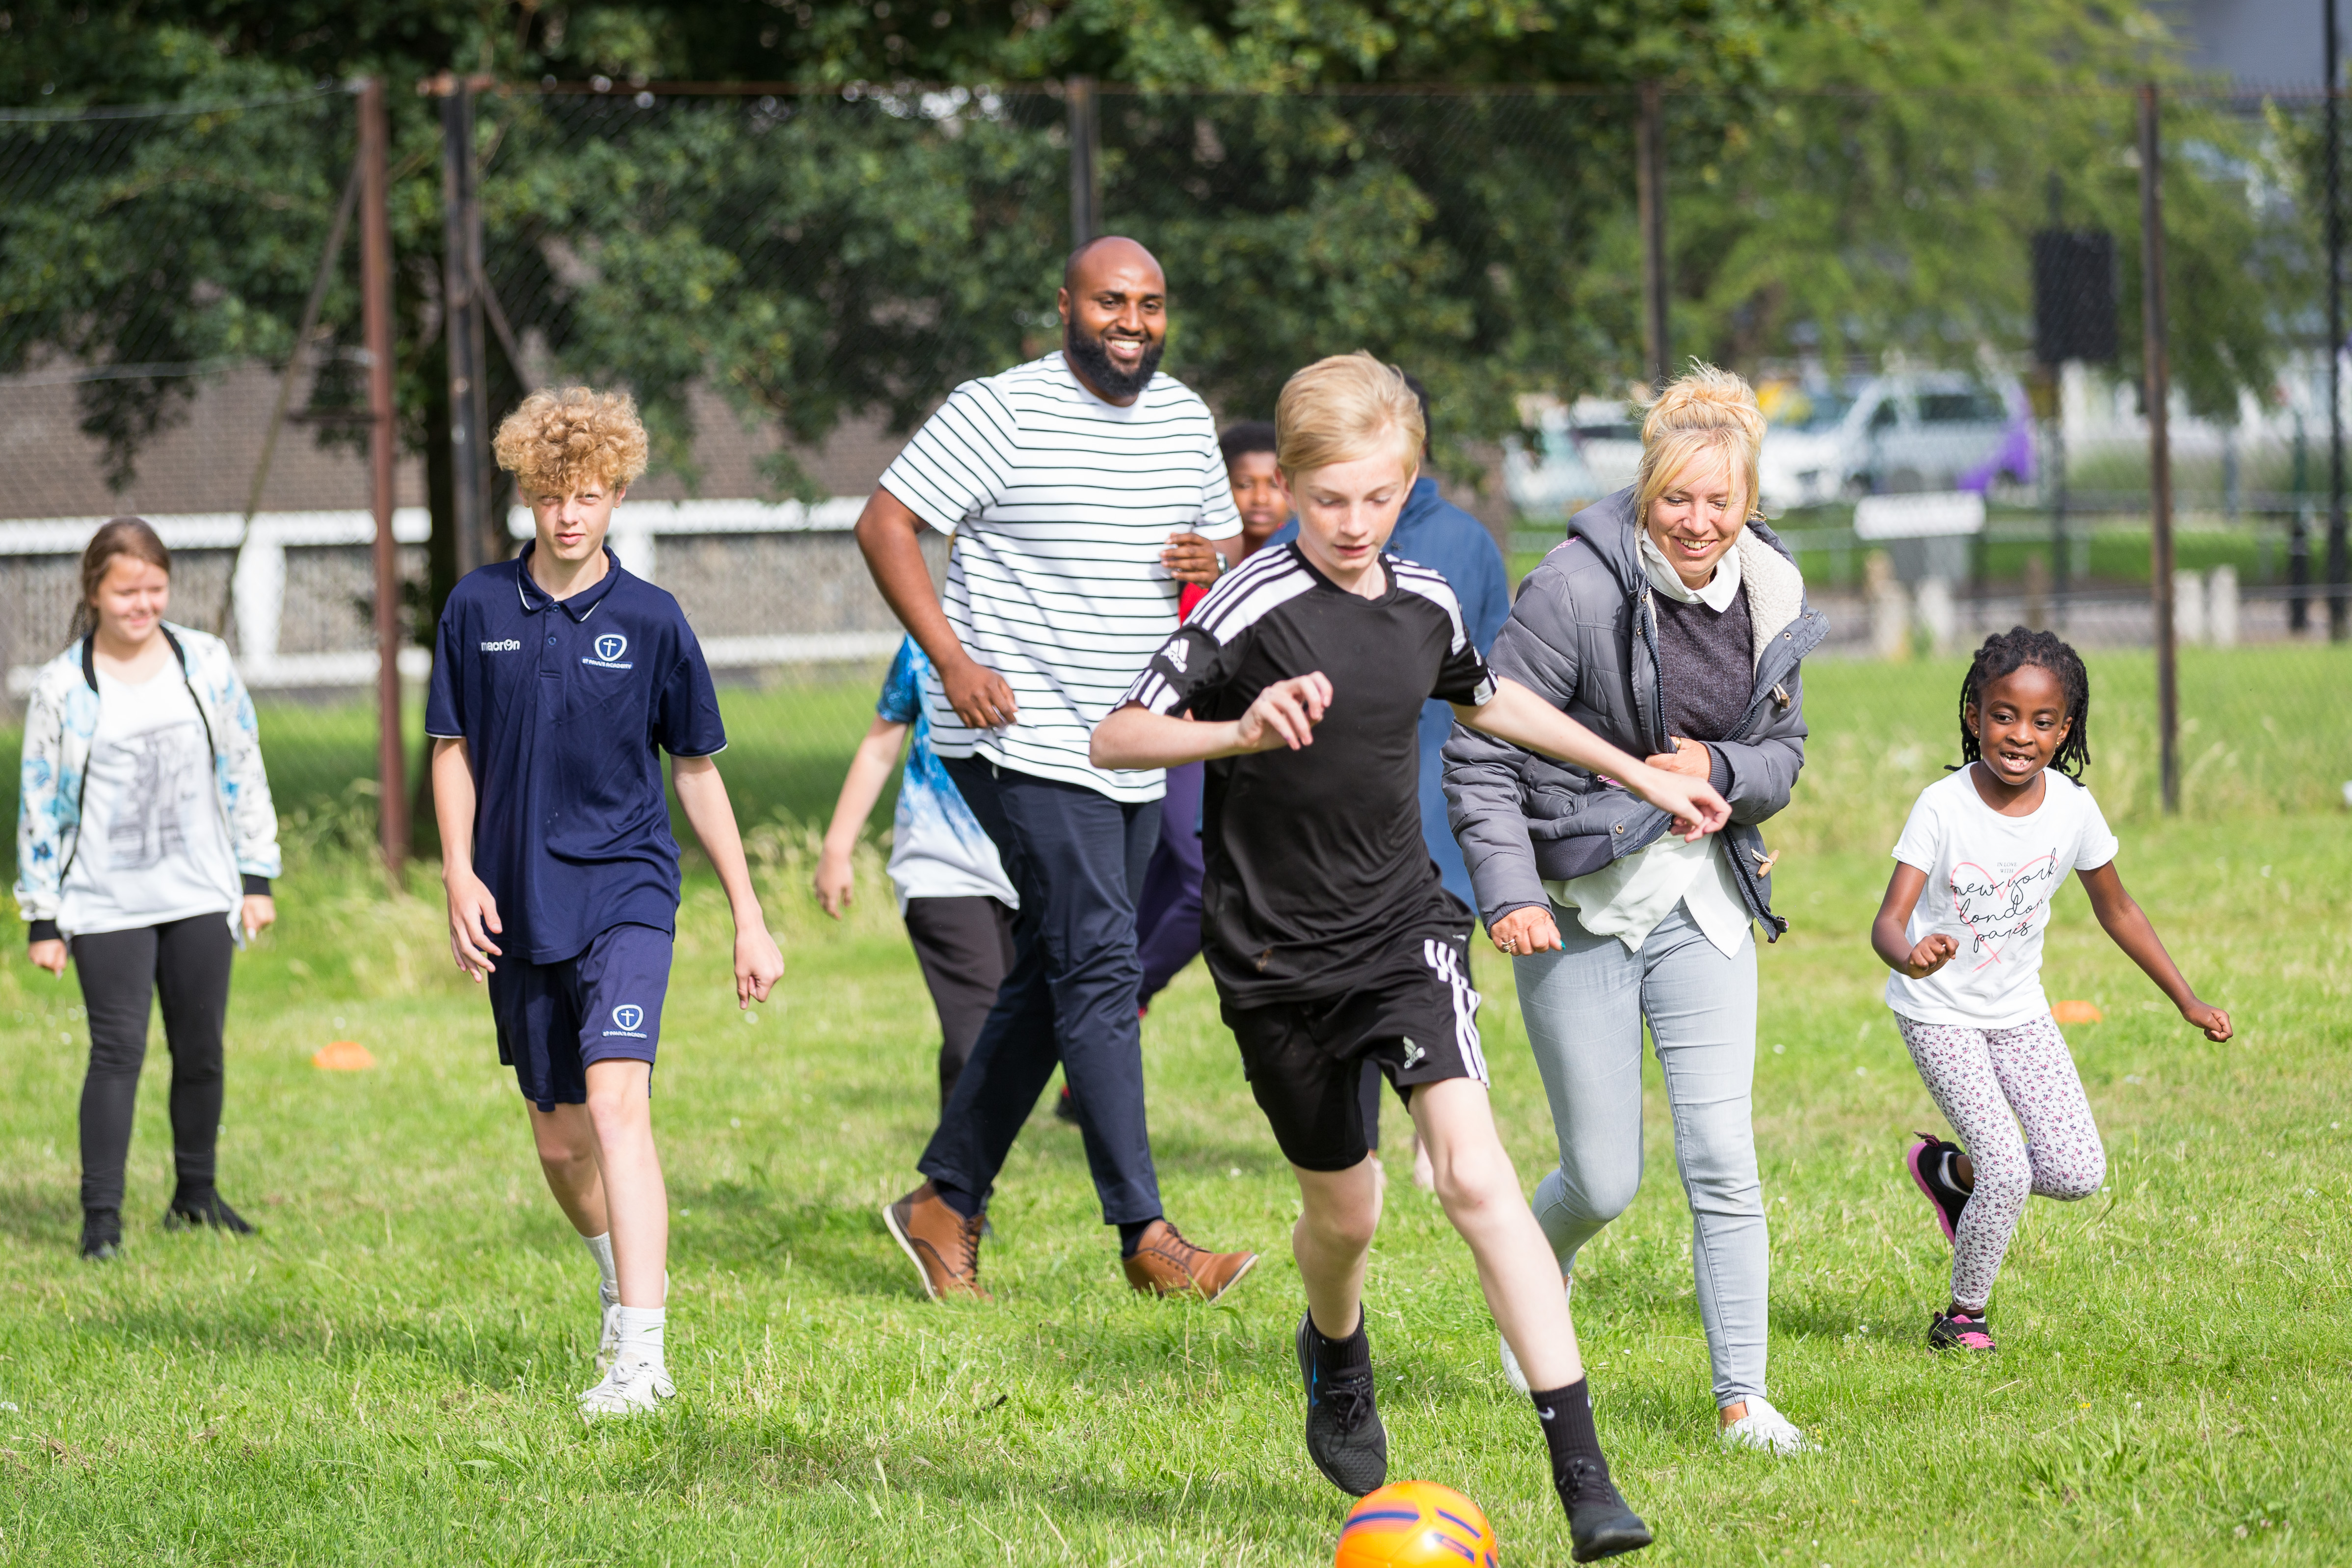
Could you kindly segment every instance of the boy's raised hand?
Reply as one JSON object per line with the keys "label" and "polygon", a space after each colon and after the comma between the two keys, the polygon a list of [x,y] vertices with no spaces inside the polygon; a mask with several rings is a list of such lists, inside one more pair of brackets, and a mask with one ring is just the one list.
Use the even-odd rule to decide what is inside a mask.
{"label": "boy's raised hand", "polygon": [[1913,947],[1903,964],[1897,966],[1909,978],[1924,978],[1944,967],[1957,953],[1957,941],[1948,935],[1938,933],[1928,936]]}
{"label": "boy's raised hand", "polygon": [[1705,776],[1685,776],[1644,763],[1641,774],[1624,780],[1645,801],[1669,812],[1674,819],[1671,830],[1689,842],[1723,828],[1728,821],[1729,806]]}
{"label": "boy's raised hand", "polygon": [[1236,724],[1236,744],[1242,752],[1267,751],[1286,745],[1294,751],[1312,743],[1312,728],[1320,723],[1334,696],[1330,682],[1320,671],[1286,679],[1265,687]]}
{"label": "boy's raised hand", "polygon": [[740,1009],[747,1009],[755,1001],[765,1002],[785,967],[778,944],[762,925],[740,926],[734,946],[734,965]]}
{"label": "boy's raised hand", "polygon": [[2233,1037],[2233,1027],[2227,1012],[2192,998],[2189,1004],[2181,1007],[2180,1011],[2187,1021],[2202,1030],[2210,1041],[2225,1042]]}

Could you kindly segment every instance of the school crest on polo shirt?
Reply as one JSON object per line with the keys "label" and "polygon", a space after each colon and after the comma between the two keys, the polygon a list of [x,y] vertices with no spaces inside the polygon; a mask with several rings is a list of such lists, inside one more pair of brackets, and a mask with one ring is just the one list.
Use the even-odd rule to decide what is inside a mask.
{"label": "school crest on polo shirt", "polygon": [[582,663],[592,666],[619,670],[629,670],[634,664],[624,660],[628,648],[628,639],[619,632],[606,632],[596,637],[592,645],[592,653],[582,657]]}
{"label": "school crest on polo shirt", "polygon": [[646,1020],[645,1010],[637,1005],[625,1003],[613,1009],[610,1017],[614,1027],[604,1031],[606,1037],[619,1036],[640,1039],[646,1038],[643,1027]]}

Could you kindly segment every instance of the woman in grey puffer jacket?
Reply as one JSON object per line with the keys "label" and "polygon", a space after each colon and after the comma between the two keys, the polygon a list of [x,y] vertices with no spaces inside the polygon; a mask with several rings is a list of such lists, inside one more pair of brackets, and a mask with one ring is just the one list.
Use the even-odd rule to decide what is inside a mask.
{"label": "woman in grey puffer jacket", "polygon": [[1444,754],[1449,810],[1492,940],[1514,959],[1521,1008],[1553,1113],[1561,1162],[1540,1184],[1533,1206],[1568,1281],[1577,1249],[1632,1203],[1642,1166],[1641,1048],[1644,1018],[1655,1040],[1675,1126],[1677,1157],[1694,1215],[1694,1270],[1725,1439],[1784,1454],[1803,1447],[1801,1434],[1764,1397],[1769,1245],[1749,1113],[1757,1014],[1755,922],[1774,940],[1787,925],[1770,908],[1771,861],[1758,824],[1784,808],[1803,759],[1800,661],[1825,634],[1791,559],[1754,512],[1763,420],[1751,390],[1736,375],[1697,365],[1651,405],[1637,483],[1572,517],[1566,538],[1526,580],[1490,658],[1496,673],[1527,685],[1613,743],[1657,766],[1707,777],[1732,805],[1730,826],[1692,844],[1666,832],[1666,817],[1618,785],[1457,727]]}

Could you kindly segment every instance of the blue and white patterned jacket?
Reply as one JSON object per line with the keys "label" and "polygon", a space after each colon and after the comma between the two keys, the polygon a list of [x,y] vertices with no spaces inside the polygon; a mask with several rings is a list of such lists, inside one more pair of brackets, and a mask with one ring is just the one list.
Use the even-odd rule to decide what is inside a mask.
{"label": "blue and white patterned jacket", "polygon": [[[60,907],[62,884],[78,848],[86,769],[100,710],[92,643],[87,636],[38,670],[29,695],[23,737],[17,835],[18,877],[15,892],[23,918],[29,922],[55,922]],[[165,622],[163,627],[207,732],[217,801],[240,880],[222,889],[231,926],[236,928],[245,877],[275,878],[281,872],[278,824],[260,751],[256,710],[224,641],[213,635]]]}

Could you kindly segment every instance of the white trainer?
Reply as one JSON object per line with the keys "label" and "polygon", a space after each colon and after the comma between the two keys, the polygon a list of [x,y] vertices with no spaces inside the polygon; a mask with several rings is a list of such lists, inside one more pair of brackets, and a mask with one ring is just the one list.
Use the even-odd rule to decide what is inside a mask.
{"label": "white trainer", "polygon": [[1747,1415],[1743,1418],[1719,1428],[1719,1440],[1728,1447],[1749,1448],[1784,1457],[1809,1451],[1813,1447],[1798,1427],[1768,1401],[1755,1395],[1746,1397]]}
{"label": "white trainer", "polygon": [[661,1364],[635,1358],[615,1361],[601,1382],[577,1397],[583,1417],[592,1421],[604,1416],[628,1416],[657,1410],[660,1400],[675,1396],[676,1389]]}
{"label": "white trainer", "polygon": [[[604,1284],[600,1279],[599,1291],[602,1313],[600,1342],[594,1359],[595,1369],[601,1374],[609,1371],[619,1353],[619,1330],[618,1309],[621,1303],[616,1287]],[[664,1300],[666,1305],[671,1280],[666,1272]]]}
{"label": "white trainer", "polygon": [[[1520,1364],[1507,1339],[1498,1334],[1501,1364],[1507,1383],[1520,1395],[1531,1395],[1531,1387]],[[1563,1278],[1563,1295],[1565,1301],[1572,1296],[1572,1278]]]}

